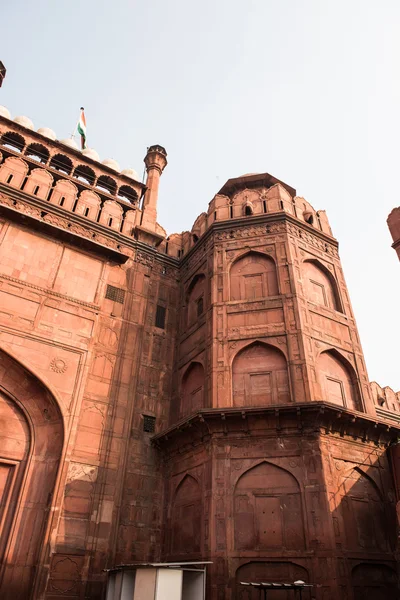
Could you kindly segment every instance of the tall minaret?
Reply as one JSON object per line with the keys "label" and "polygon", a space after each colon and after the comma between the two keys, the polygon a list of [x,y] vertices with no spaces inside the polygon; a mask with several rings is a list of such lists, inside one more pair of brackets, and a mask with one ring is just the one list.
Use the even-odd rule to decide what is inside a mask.
{"label": "tall minaret", "polygon": [[167,154],[165,149],[159,145],[154,145],[149,148],[144,161],[146,166],[147,176],[146,185],[147,189],[144,196],[143,211],[141,223],[141,228],[148,231],[155,232],[157,216],[157,208],[158,192],[160,177],[167,163]]}

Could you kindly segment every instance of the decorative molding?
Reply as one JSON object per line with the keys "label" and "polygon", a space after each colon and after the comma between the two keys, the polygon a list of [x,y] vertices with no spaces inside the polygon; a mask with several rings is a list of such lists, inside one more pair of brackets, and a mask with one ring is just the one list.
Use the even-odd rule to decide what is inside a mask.
{"label": "decorative molding", "polygon": [[99,306],[94,304],[85,302],[74,298],[54,291],[50,289],[44,288],[10,276],[4,274],[0,274],[0,279],[4,279],[20,285],[34,289],[46,295],[49,294],[60,298],[69,302],[72,302],[91,309],[94,310],[100,310]]}
{"label": "decorative molding", "polygon": [[50,369],[57,373],[65,373],[68,367],[68,364],[63,359],[56,357],[54,358],[53,358],[50,364]]}

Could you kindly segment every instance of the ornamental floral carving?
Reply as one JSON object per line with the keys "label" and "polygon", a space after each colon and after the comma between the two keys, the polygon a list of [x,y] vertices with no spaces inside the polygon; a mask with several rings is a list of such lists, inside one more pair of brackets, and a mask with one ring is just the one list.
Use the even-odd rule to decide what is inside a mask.
{"label": "ornamental floral carving", "polygon": [[55,357],[56,358],[53,358],[50,364],[50,369],[57,373],[64,373],[67,369],[68,365],[67,364],[63,359]]}

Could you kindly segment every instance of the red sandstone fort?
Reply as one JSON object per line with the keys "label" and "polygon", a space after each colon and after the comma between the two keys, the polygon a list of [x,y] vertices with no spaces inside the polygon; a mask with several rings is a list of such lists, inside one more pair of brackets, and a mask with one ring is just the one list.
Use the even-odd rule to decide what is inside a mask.
{"label": "red sandstone fort", "polygon": [[[398,527],[395,508],[400,498],[399,436],[400,432],[400,397],[389,389],[370,384],[337,248],[325,211],[317,211],[289,185],[266,173],[246,175],[227,180],[189,231],[168,236],[156,220],[160,177],[167,164],[167,152],[159,145],[149,147],[145,160],[147,179],[144,185],[132,169],[121,170],[114,160],[101,161],[94,150],[79,151],[73,139],[58,141],[52,129],[35,129],[28,117],[11,118],[7,109],[0,107],[0,600],[104,599],[106,568],[139,561],[211,561],[207,582],[207,600],[258,600],[258,593],[240,585],[240,581],[307,582],[315,584],[303,592],[304,600],[393,600],[398,598]],[[400,255],[400,208],[391,214],[390,226]],[[289,600],[293,592],[273,590],[267,598]]]}

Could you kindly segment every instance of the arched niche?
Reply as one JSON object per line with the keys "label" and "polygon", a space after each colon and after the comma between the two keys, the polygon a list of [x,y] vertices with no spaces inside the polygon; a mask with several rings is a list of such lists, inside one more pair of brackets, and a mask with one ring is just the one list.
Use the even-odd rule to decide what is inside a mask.
{"label": "arched niche", "polygon": [[1,144],[6,147],[8,147],[15,151],[20,152],[25,148],[26,142],[24,138],[19,134],[15,132],[7,132],[2,135],[1,140]]}
{"label": "arched niche", "polygon": [[42,168],[36,168],[32,170],[27,179],[24,187],[24,191],[35,196],[44,200],[48,198],[49,193],[54,181],[52,176],[49,172]]}
{"label": "arched niche", "polygon": [[336,280],[330,271],[318,261],[310,260],[306,260],[303,264],[303,275],[305,282],[305,292],[309,301],[321,306],[324,306],[343,313]]}
{"label": "arched niche", "polygon": [[353,410],[362,410],[359,388],[356,374],[351,364],[336,351],[332,349],[321,353],[318,358],[316,369],[319,377],[321,389],[322,399],[347,408]]}
{"label": "arched niche", "polygon": [[[307,583],[309,579],[308,571],[303,567],[295,563],[288,561],[251,561],[238,568],[236,572],[234,600],[260,600],[260,592],[259,588],[252,588],[241,585],[241,582],[250,582],[259,583],[263,582],[290,583],[300,580]],[[294,600],[293,590],[268,590],[268,600]],[[309,587],[302,590],[302,600],[309,600],[311,596]]]}
{"label": "arched niche", "polygon": [[202,364],[198,362],[192,362],[183,375],[181,387],[181,399],[180,416],[182,417],[190,414],[204,407],[204,392],[205,382],[204,369]]}
{"label": "arched niche", "polygon": [[73,164],[71,160],[68,156],[58,153],[51,157],[49,166],[54,169],[63,173],[70,175],[73,168]]}
{"label": "arched niche", "polygon": [[239,351],[233,360],[232,371],[233,406],[264,406],[290,402],[289,378],[286,358],[280,351],[272,346],[259,342],[255,342]]}
{"label": "arched niche", "polygon": [[393,534],[395,530],[395,516],[393,508],[393,523],[389,526],[385,513],[385,508],[382,495],[374,481],[360,469],[356,467],[345,474],[343,481],[339,489],[339,511],[341,518],[343,532],[346,539],[346,549],[354,551],[361,551],[388,552],[391,540],[393,545]]}
{"label": "arched niche", "polygon": [[205,311],[206,279],[204,274],[197,274],[192,280],[188,288],[186,296],[187,310],[187,323],[188,327],[194,324]]}
{"label": "arched niche", "polygon": [[252,300],[259,299],[270,296],[275,296],[279,294],[276,268],[274,260],[269,256],[255,252],[251,252],[236,260],[231,268],[230,275],[230,300]]}
{"label": "arched niche", "polygon": [[202,498],[201,489],[195,478],[190,475],[186,475],[181,482],[176,490],[171,509],[171,520],[172,538],[171,549],[173,554],[177,556],[182,556],[187,555],[192,558],[200,553],[201,549]]}
{"label": "arched niche", "polygon": [[378,600],[384,600],[395,599],[399,597],[398,593],[397,576],[396,571],[387,565],[369,561],[368,563],[362,563],[354,567],[352,571],[352,584],[355,599]]}
{"label": "arched niche", "polygon": [[7,157],[0,167],[0,182],[5,183],[15,188],[21,188],[25,180],[26,176],[28,172],[28,166],[26,162],[19,158],[15,157]]}
{"label": "arched niche", "polygon": [[38,143],[31,143],[27,148],[24,154],[28,157],[33,159],[41,163],[46,164],[49,159],[49,152],[47,148],[43,145]]}
{"label": "arched niche", "polygon": [[50,203],[61,206],[66,210],[72,211],[74,207],[78,192],[77,187],[73,183],[68,180],[64,179],[59,179],[56,183],[52,191],[50,199]]}
{"label": "arched niche", "polygon": [[101,202],[100,197],[95,193],[90,190],[85,190],[80,193],[75,209],[76,213],[86,217],[93,221],[97,221],[99,215]]}
{"label": "arched niche", "polygon": [[106,200],[103,205],[100,215],[99,222],[100,223],[109,227],[116,230],[120,230],[122,222],[123,214],[123,209],[118,203],[113,200]]}
{"label": "arched niche", "polygon": [[234,496],[234,537],[236,550],[270,551],[279,550],[299,550],[305,547],[304,529],[300,488],[296,479],[287,471],[268,462],[262,462],[244,473],[239,479],[235,487]]}
{"label": "arched niche", "polygon": [[3,600],[15,600],[15,598],[29,598],[35,585],[35,577],[42,574],[39,558],[43,546],[47,520],[51,513],[51,503],[63,448],[64,436],[62,416],[56,399],[46,387],[31,373],[5,352],[0,351],[0,502],[3,511],[0,530],[0,595]]}

